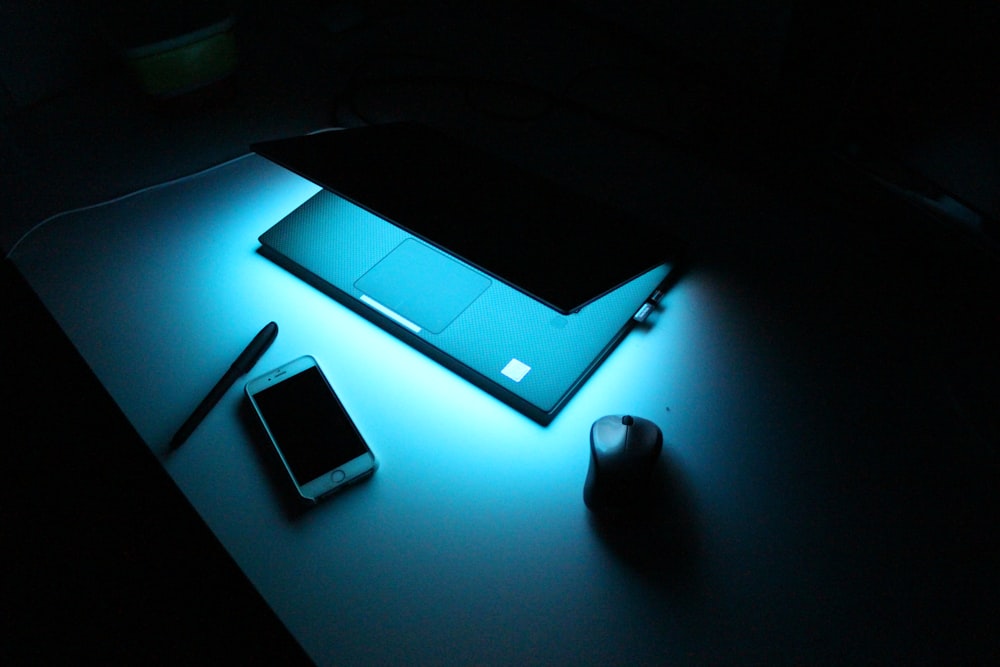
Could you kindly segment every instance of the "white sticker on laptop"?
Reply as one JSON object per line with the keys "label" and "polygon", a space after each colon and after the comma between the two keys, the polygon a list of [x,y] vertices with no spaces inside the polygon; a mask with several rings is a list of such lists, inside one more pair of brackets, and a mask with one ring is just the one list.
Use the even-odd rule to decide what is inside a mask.
{"label": "white sticker on laptop", "polygon": [[515,358],[514,358],[502,369],[501,373],[515,382],[520,382],[527,374],[531,369],[531,367]]}

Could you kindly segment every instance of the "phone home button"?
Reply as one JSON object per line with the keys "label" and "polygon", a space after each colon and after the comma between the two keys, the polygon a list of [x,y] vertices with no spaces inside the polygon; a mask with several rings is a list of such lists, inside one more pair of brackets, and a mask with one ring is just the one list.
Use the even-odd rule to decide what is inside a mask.
{"label": "phone home button", "polygon": [[345,479],[346,475],[343,471],[338,469],[331,473],[331,479],[333,483],[339,484]]}

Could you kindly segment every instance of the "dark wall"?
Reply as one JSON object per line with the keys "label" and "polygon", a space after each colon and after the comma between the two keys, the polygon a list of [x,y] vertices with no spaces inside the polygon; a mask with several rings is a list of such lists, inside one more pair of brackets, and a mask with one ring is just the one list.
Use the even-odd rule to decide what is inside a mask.
{"label": "dark wall", "polygon": [[91,74],[97,68],[107,63],[108,57],[99,40],[95,17],[88,4],[69,0],[6,0],[0,4],[0,104],[0,117],[18,108],[28,106],[54,94]]}
{"label": "dark wall", "polygon": [[950,115],[962,113],[989,100],[1000,71],[997,44],[1000,37],[1000,4],[986,0],[947,2],[913,2],[889,0],[829,2],[814,0],[800,0],[793,15],[785,59],[785,80],[805,109],[826,122],[839,124],[846,130],[872,134],[912,131],[923,124],[933,124]]}
{"label": "dark wall", "polygon": [[705,68],[713,83],[728,87],[748,104],[783,108],[783,121],[798,119],[806,130],[825,135],[882,134],[939,122],[942,116],[963,112],[992,98],[1000,70],[1000,4],[991,0],[924,1],[894,0],[669,0],[653,3],[636,0],[576,0],[562,3],[567,10],[583,12],[633,34],[650,48]]}
{"label": "dark wall", "polygon": [[[906,0],[629,0],[556,0],[546,4],[570,20],[588,20],[635,39],[635,47],[705,68],[721,84],[756,102],[793,105],[817,128],[843,125],[873,127],[875,132],[898,125],[901,115],[911,122],[931,122],[935,116],[982,100],[1000,75],[1000,3],[989,0],[910,2]],[[11,0],[0,4],[0,116],[53,95],[107,65],[114,56],[104,29],[110,16],[99,0]],[[319,0],[258,0],[215,3],[238,7],[244,5],[330,5]],[[389,0],[355,0],[352,4],[377,11],[415,4]],[[178,0],[142,3],[144,10],[190,4]],[[537,11],[538,4],[509,0],[510,11]],[[438,5],[445,9],[470,0],[422,0],[416,4]]]}

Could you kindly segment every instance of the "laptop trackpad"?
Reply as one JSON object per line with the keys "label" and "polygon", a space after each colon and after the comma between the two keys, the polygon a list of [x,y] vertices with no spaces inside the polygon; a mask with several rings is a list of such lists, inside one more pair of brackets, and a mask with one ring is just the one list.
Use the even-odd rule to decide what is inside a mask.
{"label": "laptop trackpad", "polygon": [[437,250],[411,237],[403,242],[354,283],[363,294],[362,301],[413,330],[425,329],[433,333],[440,333],[480,295],[491,283],[490,279]]}

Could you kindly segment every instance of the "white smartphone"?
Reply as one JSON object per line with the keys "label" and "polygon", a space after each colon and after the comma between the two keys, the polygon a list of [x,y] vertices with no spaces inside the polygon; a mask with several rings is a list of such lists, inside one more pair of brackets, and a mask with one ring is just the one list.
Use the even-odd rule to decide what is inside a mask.
{"label": "white smartphone", "polygon": [[313,357],[303,356],[248,382],[246,386],[246,394],[262,422],[284,466],[300,495],[308,501],[313,502],[371,476],[379,465],[373,454]]}

